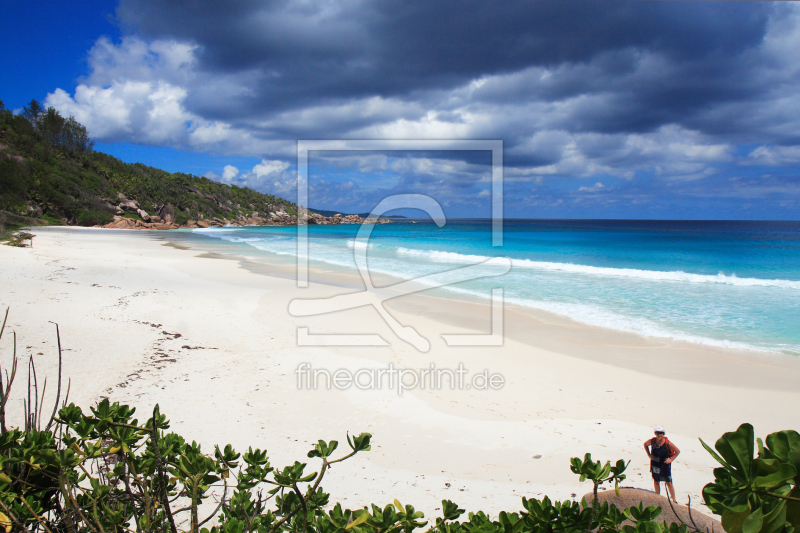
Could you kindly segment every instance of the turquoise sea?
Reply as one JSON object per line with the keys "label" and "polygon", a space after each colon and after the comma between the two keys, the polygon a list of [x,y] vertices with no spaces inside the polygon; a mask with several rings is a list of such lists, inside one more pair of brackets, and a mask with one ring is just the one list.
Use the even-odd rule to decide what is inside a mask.
{"label": "turquoise sea", "polygon": [[[503,276],[478,279],[436,290],[489,299],[491,287],[503,287],[506,303],[553,312],[587,324],[652,336],[673,338],[707,344],[800,355],[800,222],[638,221],[583,220],[505,220],[503,247],[492,247],[491,220],[449,220],[441,229],[429,220],[407,220],[374,227],[367,251],[369,270],[407,279],[473,264],[497,256],[511,257],[512,269]],[[180,238],[221,253],[243,255],[259,262],[291,264],[297,260],[297,229],[293,227],[211,228],[181,232]],[[309,226],[309,262],[314,267],[355,270],[354,252],[359,226]]]}

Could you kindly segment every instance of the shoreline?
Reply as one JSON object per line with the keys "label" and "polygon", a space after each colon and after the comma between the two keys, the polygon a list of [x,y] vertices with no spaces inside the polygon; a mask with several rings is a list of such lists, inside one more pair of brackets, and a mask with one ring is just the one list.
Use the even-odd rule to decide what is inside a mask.
{"label": "shoreline", "polygon": [[[5,270],[1,306],[10,305],[9,325],[19,333],[20,356],[35,355],[40,375],[53,375],[54,328],[49,320],[59,322],[65,352],[65,378],[72,377],[72,399],[84,408],[103,396],[138,407],[142,418],[158,402],[179,434],[208,446],[230,442],[240,451],[249,445],[268,448],[273,464],[279,467],[302,457],[316,438],[343,440],[345,432],[373,432],[373,451],[341,465],[325,482],[332,499],[352,508],[371,502],[384,505],[396,498],[416,506],[430,518],[444,497],[471,511],[517,510],[521,496],[563,498],[588,491],[569,470],[568,458],[590,452],[600,460],[632,459],[625,485],[652,489],[641,444],[660,423],[683,452],[675,470],[679,500],[701,501],[699,490],[712,479],[713,459],[699,446],[698,436],[710,443],[745,422],[755,423],[758,436],[800,426],[800,417],[792,407],[799,399],[800,360],[756,354],[755,358],[726,349],[690,348],[676,341],[667,346],[609,334],[592,327],[505,310],[506,341],[502,347],[446,347],[439,334],[488,332],[489,306],[414,294],[386,305],[400,323],[413,326],[432,343],[431,352],[423,353],[397,339],[373,309],[362,308],[314,317],[291,317],[286,306],[299,295],[288,269],[239,260],[209,261],[214,255],[168,243],[170,234],[39,228],[34,249],[0,248]],[[490,370],[505,376],[505,386],[498,391],[414,390],[399,396],[391,390],[298,390],[295,370],[304,361],[328,369],[397,368],[451,368],[462,362],[471,371]],[[297,327],[308,327],[311,333],[377,333],[392,343],[387,347],[297,347]],[[350,291],[355,278],[315,271],[301,297],[323,298]],[[16,420],[22,402],[17,388],[9,419]],[[0,347],[4,365],[9,355],[9,341],[4,335]]]}
{"label": "shoreline", "polygon": [[[569,317],[546,310],[505,302],[503,311],[512,318],[506,321],[506,336],[535,347],[544,348],[625,368],[634,367],[640,372],[665,374],[661,369],[654,370],[649,361],[635,358],[630,350],[668,351],[670,356],[684,359],[681,370],[667,369],[666,376],[681,380],[723,384],[729,377],[723,374],[711,376],[707,373],[699,374],[685,369],[699,353],[715,357],[712,366],[718,370],[731,361],[748,365],[753,369],[757,388],[795,391],[800,374],[774,376],[763,370],[763,364],[791,370],[800,358],[792,354],[761,349],[724,346],[643,334],[584,323]],[[415,294],[388,299],[384,302],[388,309],[409,314],[424,308],[430,318],[448,326],[468,325],[468,329],[487,332],[490,326],[489,303],[486,298],[444,290],[426,289]],[[295,280],[295,265],[276,264],[249,258],[244,255],[210,251],[217,243],[211,240],[206,247],[171,240],[169,234],[153,236],[181,249],[205,251],[204,257],[236,261],[249,272]],[[309,264],[309,279],[318,283],[359,291],[365,288],[358,274],[333,265],[317,266]],[[407,280],[382,272],[371,272],[373,282],[384,291],[391,292],[391,286]],[[587,354],[582,348],[599,344],[626,352],[618,355],[607,349],[601,354]],[[450,302],[459,304],[446,313],[439,312],[440,308]],[[537,336],[532,330],[538,331],[549,327],[548,335]],[[482,321],[473,320],[474,315],[487,317]],[[748,383],[753,387],[753,379],[748,379]]]}

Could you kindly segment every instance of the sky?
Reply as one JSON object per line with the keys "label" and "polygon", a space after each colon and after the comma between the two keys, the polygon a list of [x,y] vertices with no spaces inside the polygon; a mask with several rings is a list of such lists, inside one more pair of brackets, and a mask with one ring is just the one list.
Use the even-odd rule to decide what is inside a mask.
{"label": "sky", "polygon": [[348,140],[503,140],[504,216],[514,218],[800,219],[800,4],[795,2],[567,0],[402,2],[394,0],[294,1],[148,0],[37,2],[36,10],[20,0],[4,0],[0,37],[0,98],[8,109],[19,110],[34,98],[85,124],[98,149],[121,159],[198,175],[295,200],[298,140],[342,140],[343,151],[310,153],[308,184],[310,207],[348,212],[367,212],[388,194],[419,193],[433,196],[451,217],[490,217],[490,157],[488,152],[438,151],[365,152],[347,149]]}

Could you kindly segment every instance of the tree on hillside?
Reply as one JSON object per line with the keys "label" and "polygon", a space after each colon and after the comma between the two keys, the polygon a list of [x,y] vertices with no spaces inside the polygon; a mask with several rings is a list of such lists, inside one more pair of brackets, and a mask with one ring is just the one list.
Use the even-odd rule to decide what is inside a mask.
{"label": "tree on hillside", "polygon": [[31,124],[35,126],[38,121],[39,116],[44,110],[40,103],[36,99],[32,99],[28,106],[23,107],[23,117],[27,119]]}
{"label": "tree on hillside", "polygon": [[86,128],[71,116],[65,119],[54,107],[43,108],[37,100],[33,99],[23,110],[23,117],[28,120],[38,134],[51,145],[66,152],[73,154],[84,154],[91,153],[94,144],[89,137]]}

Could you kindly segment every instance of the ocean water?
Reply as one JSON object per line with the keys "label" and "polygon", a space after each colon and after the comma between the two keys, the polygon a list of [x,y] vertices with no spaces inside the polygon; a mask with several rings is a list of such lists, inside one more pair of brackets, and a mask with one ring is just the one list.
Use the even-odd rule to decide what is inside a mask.
{"label": "ocean water", "polygon": [[[476,264],[493,257],[510,257],[513,268],[502,276],[485,277],[438,289],[437,293],[489,299],[492,287],[502,287],[507,304],[549,311],[583,323],[650,336],[679,339],[705,344],[800,355],[800,222],[633,221],[563,220],[506,220],[504,227],[504,246],[492,247],[491,220],[449,220],[443,228],[427,220],[406,221],[374,227],[367,249],[369,270],[408,279]],[[220,252],[247,256],[254,260],[272,263],[293,264],[297,255],[296,227],[245,227],[186,231],[181,237]],[[363,244],[355,241],[359,226],[309,226],[309,263],[317,268],[355,270],[354,250]]]}

